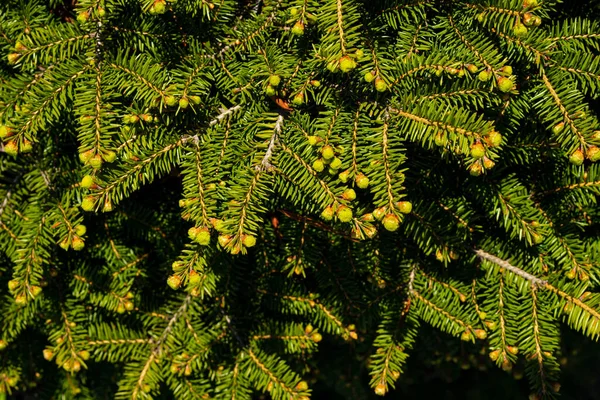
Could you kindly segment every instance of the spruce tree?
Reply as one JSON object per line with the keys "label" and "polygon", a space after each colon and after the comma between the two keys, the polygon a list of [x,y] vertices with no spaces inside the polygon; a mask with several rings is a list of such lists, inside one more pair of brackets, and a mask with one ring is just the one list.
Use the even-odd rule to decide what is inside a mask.
{"label": "spruce tree", "polygon": [[[38,398],[197,399],[271,399],[366,398],[390,394],[418,364],[453,371],[474,367],[525,376],[532,400],[558,397],[566,338],[597,340],[600,330],[600,207],[600,124],[598,119],[600,88],[600,25],[596,0],[578,15],[569,1],[533,0],[3,0],[0,5],[0,52],[0,399],[27,393]],[[502,393],[500,382],[486,389]]]}

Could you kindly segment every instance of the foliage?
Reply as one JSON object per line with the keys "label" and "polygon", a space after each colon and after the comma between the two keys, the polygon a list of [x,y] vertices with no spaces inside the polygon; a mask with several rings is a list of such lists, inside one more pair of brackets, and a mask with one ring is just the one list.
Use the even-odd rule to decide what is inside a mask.
{"label": "foliage", "polygon": [[558,396],[566,326],[593,341],[600,335],[600,206],[600,125],[597,118],[600,77],[600,25],[597,19],[573,15],[568,5],[552,0],[261,0],[244,3],[232,0],[6,0],[0,6],[0,138],[0,250],[0,396],[34,393],[41,398],[182,398],[249,399],[261,392],[275,399],[323,398],[328,392],[355,399],[385,394],[405,385],[414,365],[439,366],[450,360],[482,369],[496,366],[518,378],[525,375],[532,399]]}

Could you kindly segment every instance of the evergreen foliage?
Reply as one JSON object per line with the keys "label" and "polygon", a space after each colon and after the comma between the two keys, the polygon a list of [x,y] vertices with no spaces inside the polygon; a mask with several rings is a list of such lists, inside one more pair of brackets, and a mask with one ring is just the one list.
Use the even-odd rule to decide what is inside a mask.
{"label": "evergreen foliage", "polygon": [[0,398],[30,392],[42,398],[193,399],[253,399],[260,392],[273,399],[327,398],[326,392],[357,400],[393,391],[424,353],[429,366],[441,364],[446,354],[470,354],[466,367],[497,368],[526,377],[532,400],[558,397],[565,326],[595,341],[600,334],[600,206],[600,124],[598,119],[600,88],[600,21],[571,14],[570,6],[553,0],[72,0],[5,0],[0,3],[0,250]]}

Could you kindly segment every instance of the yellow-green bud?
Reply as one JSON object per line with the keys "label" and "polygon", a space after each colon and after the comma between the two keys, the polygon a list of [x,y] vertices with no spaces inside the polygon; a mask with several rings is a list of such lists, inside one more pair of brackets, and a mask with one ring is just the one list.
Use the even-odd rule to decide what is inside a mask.
{"label": "yellow-green bud", "polygon": [[334,170],[336,170],[340,168],[342,164],[342,160],[337,157],[336,157],[331,161],[330,166],[330,168]]}
{"label": "yellow-green bud", "polygon": [[87,230],[86,226],[81,224],[79,224],[75,226],[75,231],[78,236],[82,236],[86,234]]}
{"label": "yellow-green bud", "polygon": [[274,96],[276,93],[276,91],[274,87],[270,85],[268,85],[265,89],[265,93],[269,96]]}
{"label": "yellow-green bud", "polygon": [[299,93],[295,95],[292,102],[296,105],[302,105],[304,102],[304,95],[303,93]]}
{"label": "yellow-green bud", "polygon": [[329,160],[333,158],[335,156],[335,152],[332,146],[330,145],[325,145],[321,150],[322,155],[325,160]]}
{"label": "yellow-green bud", "polygon": [[480,143],[474,143],[471,147],[471,149],[470,153],[472,157],[477,159],[482,158],[485,154],[485,147]]}
{"label": "yellow-green bud", "polygon": [[490,73],[487,71],[481,71],[478,76],[478,79],[483,82],[485,82],[489,80],[490,78]]}
{"label": "yellow-green bud", "polygon": [[83,249],[85,245],[83,240],[79,237],[78,236],[74,236],[71,244],[73,249],[77,251],[79,251]]}
{"label": "yellow-green bud", "polygon": [[325,164],[322,159],[318,159],[313,162],[312,167],[316,172],[321,172],[323,171],[325,167]]}
{"label": "yellow-green bud", "polygon": [[90,188],[94,183],[94,179],[93,177],[89,175],[85,175],[82,179],[80,183],[80,186],[83,188]]}
{"label": "yellow-green bud", "polygon": [[342,198],[349,201],[354,201],[352,200],[356,199],[356,193],[353,189],[349,188],[345,190],[342,195]]}
{"label": "yellow-green bud", "polygon": [[583,164],[584,160],[584,156],[583,152],[579,149],[578,149],[570,155],[569,160],[571,163],[578,166]]}
{"label": "yellow-green bud", "polygon": [[89,164],[92,168],[97,169],[101,168],[103,162],[102,158],[98,153],[91,158],[89,160]]}
{"label": "yellow-green bud", "polygon": [[301,21],[297,21],[292,28],[291,32],[295,35],[297,35],[299,36],[303,35],[305,27],[304,28],[304,23]]}
{"label": "yellow-green bud", "polygon": [[242,241],[243,245],[248,248],[255,246],[257,241],[255,236],[251,235],[244,235]]}
{"label": "yellow-green bud", "polygon": [[281,81],[281,79],[279,75],[271,75],[269,78],[269,84],[274,87],[278,87]]}
{"label": "yellow-green bud", "polygon": [[348,56],[343,56],[345,57],[340,58],[339,62],[340,70],[345,73],[349,72],[355,68],[356,68],[356,63],[353,59]]}
{"label": "yellow-green bud", "polygon": [[171,275],[167,280],[167,284],[173,289],[175,290],[179,288],[182,282],[182,280],[180,276],[178,275]]}
{"label": "yellow-green bud", "polygon": [[387,89],[387,85],[385,81],[381,78],[376,78],[375,81],[375,87],[378,92],[383,92]]}
{"label": "yellow-green bud", "polygon": [[342,205],[338,207],[337,211],[337,215],[338,219],[342,222],[350,222],[352,219],[353,215],[352,211],[349,207]]}
{"label": "yellow-green bud", "polygon": [[600,159],[600,150],[597,146],[593,145],[588,148],[587,151],[586,155],[589,160],[593,162],[599,161]]}
{"label": "yellow-green bud", "polygon": [[194,240],[199,244],[205,246],[209,245],[210,243],[211,237],[210,232],[208,228],[200,228],[196,233]]}
{"label": "yellow-green bud", "polygon": [[82,201],[81,206],[84,211],[91,211],[93,210],[95,206],[96,200],[94,197],[88,196],[89,197],[85,197]]}
{"label": "yellow-green bud", "polygon": [[15,156],[18,154],[18,146],[16,141],[12,140],[4,145],[4,151],[5,153],[10,155]]}
{"label": "yellow-green bud", "polygon": [[397,230],[400,222],[398,217],[396,215],[392,214],[388,214],[383,218],[382,223],[386,230],[393,232]]}
{"label": "yellow-green bud", "polygon": [[332,206],[328,206],[322,211],[321,216],[324,220],[328,221],[332,220],[334,215],[334,211]]}
{"label": "yellow-green bud", "polygon": [[413,209],[412,203],[408,201],[400,201],[396,203],[396,205],[399,211],[404,214],[410,214],[412,211],[412,207]]}
{"label": "yellow-green bud", "polygon": [[355,177],[355,182],[358,188],[365,189],[368,187],[370,182],[368,177],[365,175],[361,173]]}
{"label": "yellow-green bud", "polygon": [[169,95],[164,98],[164,100],[166,105],[169,106],[174,106],[177,104],[177,100],[175,96]]}
{"label": "yellow-green bud", "polygon": [[509,78],[503,77],[499,77],[497,81],[498,86],[501,91],[504,92],[508,92],[512,90],[514,86],[514,84]]}

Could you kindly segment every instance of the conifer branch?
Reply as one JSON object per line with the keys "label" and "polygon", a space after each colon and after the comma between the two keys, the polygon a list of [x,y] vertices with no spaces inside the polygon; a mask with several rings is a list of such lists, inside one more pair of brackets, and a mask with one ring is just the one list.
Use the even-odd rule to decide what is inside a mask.
{"label": "conifer branch", "polygon": [[542,385],[541,390],[541,394],[546,395],[548,390],[546,387],[545,371],[544,366],[540,329],[539,326],[538,307],[537,286],[531,286],[532,306],[532,311],[533,331],[535,346],[535,356],[537,360],[538,365],[538,369],[539,379]]}
{"label": "conifer branch", "polygon": [[547,281],[541,279],[534,276],[502,259],[495,256],[480,249],[474,250],[474,251],[477,256],[485,260],[489,261],[514,274],[528,281],[535,286],[542,287],[546,285]]}
{"label": "conifer branch", "polygon": [[157,339],[153,342],[154,346],[151,350],[150,355],[143,367],[132,393],[132,399],[137,399],[141,390],[142,392],[145,379],[150,367],[155,360],[161,358],[163,351],[163,344],[173,329],[175,324],[181,316],[185,314],[192,300],[191,294],[187,294],[178,310],[172,314],[165,328]]}
{"label": "conifer branch", "polygon": [[565,106],[558,95],[554,87],[548,78],[544,71],[540,71],[542,76],[542,79],[548,91],[556,104],[560,110],[563,116],[565,121],[570,127],[572,132],[576,135],[579,142],[581,146],[585,148],[586,144],[585,139],[583,135],[575,125],[573,117],[569,113]]}

